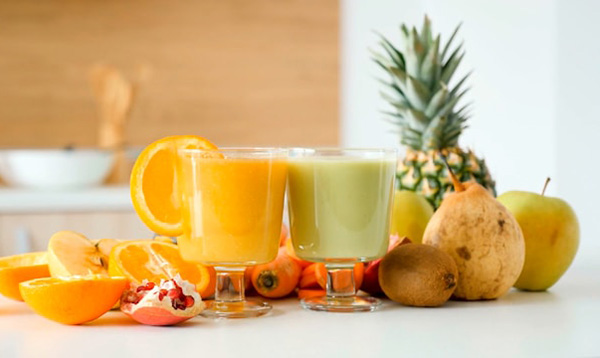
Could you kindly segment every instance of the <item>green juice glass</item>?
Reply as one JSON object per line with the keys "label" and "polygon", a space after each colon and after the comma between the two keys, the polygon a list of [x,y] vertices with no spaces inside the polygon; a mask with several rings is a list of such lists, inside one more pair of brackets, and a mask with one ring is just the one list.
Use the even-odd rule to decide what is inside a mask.
{"label": "green juice glass", "polygon": [[356,295],[353,268],[356,263],[372,261],[383,256],[387,252],[392,207],[395,175],[397,163],[397,153],[395,149],[377,149],[297,148],[289,150],[288,165],[288,208],[292,241],[296,255],[305,260],[324,263],[328,273],[326,295],[322,297],[308,298],[301,301],[303,308],[321,311],[350,312],[375,310],[381,303],[377,298]]}

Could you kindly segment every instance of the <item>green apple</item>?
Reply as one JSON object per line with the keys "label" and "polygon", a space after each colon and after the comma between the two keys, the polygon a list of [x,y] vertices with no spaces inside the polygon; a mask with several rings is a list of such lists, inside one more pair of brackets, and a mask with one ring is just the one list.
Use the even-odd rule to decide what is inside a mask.
{"label": "green apple", "polygon": [[549,197],[535,193],[519,191],[512,191],[502,194],[497,198],[516,218],[523,232],[526,248],[525,263],[522,271],[514,286],[519,289],[531,291],[543,291],[555,284],[566,271],[575,257],[579,244],[579,224],[575,213],[568,203],[561,199]]}
{"label": "green apple", "polygon": [[413,243],[421,243],[424,231],[433,213],[433,208],[427,200],[422,196],[412,191],[396,190],[394,197],[394,202],[392,214],[392,220],[390,234],[402,237],[407,236]]}

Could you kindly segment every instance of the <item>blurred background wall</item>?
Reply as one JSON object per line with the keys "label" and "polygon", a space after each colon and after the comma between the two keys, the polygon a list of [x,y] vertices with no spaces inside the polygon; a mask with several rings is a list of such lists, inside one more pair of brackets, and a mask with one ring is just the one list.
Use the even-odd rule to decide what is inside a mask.
{"label": "blurred background wall", "polygon": [[597,86],[600,81],[600,43],[597,39],[600,2],[591,0],[530,0],[526,1],[360,0],[259,0],[149,1],[0,0],[0,147],[93,146],[97,141],[97,114],[89,79],[90,68],[97,63],[113,64],[131,77],[142,63],[150,69],[126,129],[127,144],[138,147],[165,135],[184,133],[205,135],[220,145],[301,145],[398,146],[398,139],[378,112],[387,106],[380,97],[376,77],[382,75],[370,60],[369,49],[378,47],[374,29],[398,42],[399,23],[420,25],[425,13],[431,17],[435,31],[441,31],[446,40],[457,23],[464,22],[458,37],[465,42],[466,55],[460,71],[474,71],[470,79],[473,115],[460,143],[484,156],[497,182],[499,192],[514,190],[540,191],[546,175],[554,178],[547,193],[567,199],[577,211],[582,227],[583,245],[600,245],[598,194],[592,186],[600,171],[593,160],[600,154],[595,142],[599,132]]}
{"label": "blurred background wall", "polygon": [[341,0],[341,81],[342,144],[351,146],[397,145],[398,140],[378,111],[388,108],[379,95],[379,86],[375,78],[384,76],[370,59],[368,48],[377,48],[376,30],[399,43],[399,25],[404,22],[420,28],[424,14],[430,15],[435,32],[439,30],[446,41],[457,24],[463,22],[458,38],[465,43],[466,55],[461,66],[462,73],[473,70],[469,81],[472,89],[468,99],[473,102],[473,116],[460,142],[463,147],[470,147],[484,157],[496,180],[499,193],[511,190],[541,191],[546,175],[554,179],[548,190],[549,195],[562,197],[572,205],[578,214],[582,231],[582,246],[600,246],[600,209],[597,204],[600,195],[593,185],[600,172],[595,160],[600,154],[597,143],[600,132],[600,104],[597,86],[600,81],[600,43],[597,39],[600,29],[597,17],[600,12],[600,2],[589,0],[472,1],[416,0],[395,1],[391,0]]}
{"label": "blurred background wall", "polygon": [[27,0],[0,0],[0,146],[90,146],[96,144],[98,127],[95,104],[88,78],[91,67],[99,62],[113,65],[132,77],[140,63],[151,68],[151,76],[144,83],[127,129],[127,144],[144,145],[165,135],[186,133],[206,136],[220,145],[336,145],[338,140],[338,1],[300,0],[227,0],[179,1],[135,0],[131,1]]}

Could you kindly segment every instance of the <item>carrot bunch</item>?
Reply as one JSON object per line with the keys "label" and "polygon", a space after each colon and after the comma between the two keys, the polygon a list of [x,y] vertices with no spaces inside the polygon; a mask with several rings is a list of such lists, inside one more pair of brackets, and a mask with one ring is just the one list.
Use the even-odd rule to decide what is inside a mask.
{"label": "carrot bunch", "polygon": [[[299,299],[323,296],[326,294],[327,270],[323,263],[314,263],[303,260],[295,254],[288,228],[283,224],[280,239],[280,247],[276,259],[269,263],[251,267],[246,270],[246,280],[251,282],[247,287],[254,290],[259,294],[268,298],[281,298],[296,292]],[[372,294],[381,294],[377,273],[380,259],[367,264],[359,263],[355,264],[353,272],[355,287]],[[389,250],[399,244],[400,240],[396,237],[391,237]],[[352,276],[348,275],[337,275],[334,280],[350,280]],[[345,281],[337,283],[343,286],[347,285]]]}

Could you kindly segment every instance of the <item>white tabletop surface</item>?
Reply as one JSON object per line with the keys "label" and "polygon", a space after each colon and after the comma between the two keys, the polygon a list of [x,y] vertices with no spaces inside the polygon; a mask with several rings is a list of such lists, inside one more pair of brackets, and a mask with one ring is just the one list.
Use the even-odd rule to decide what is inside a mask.
{"label": "white tabletop surface", "polygon": [[110,312],[94,322],[80,326],[66,326],[49,321],[32,313],[25,304],[0,298],[0,357],[111,357],[321,357],[529,357],[600,357],[600,260],[596,260],[600,251],[580,253],[574,264],[564,277],[549,292],[527,293],[513,290],[500,299],[486,302],[449,302],[442,308],[415,308],[405,307],[386,301],[381,310],[372,313],[338,314],[306,311],[299,308],[296,298],[273,301],[274,309],[269,315],[259,318],[216,321],[198,317],[176,327],[153,327],[139,325],[119,312]]}

